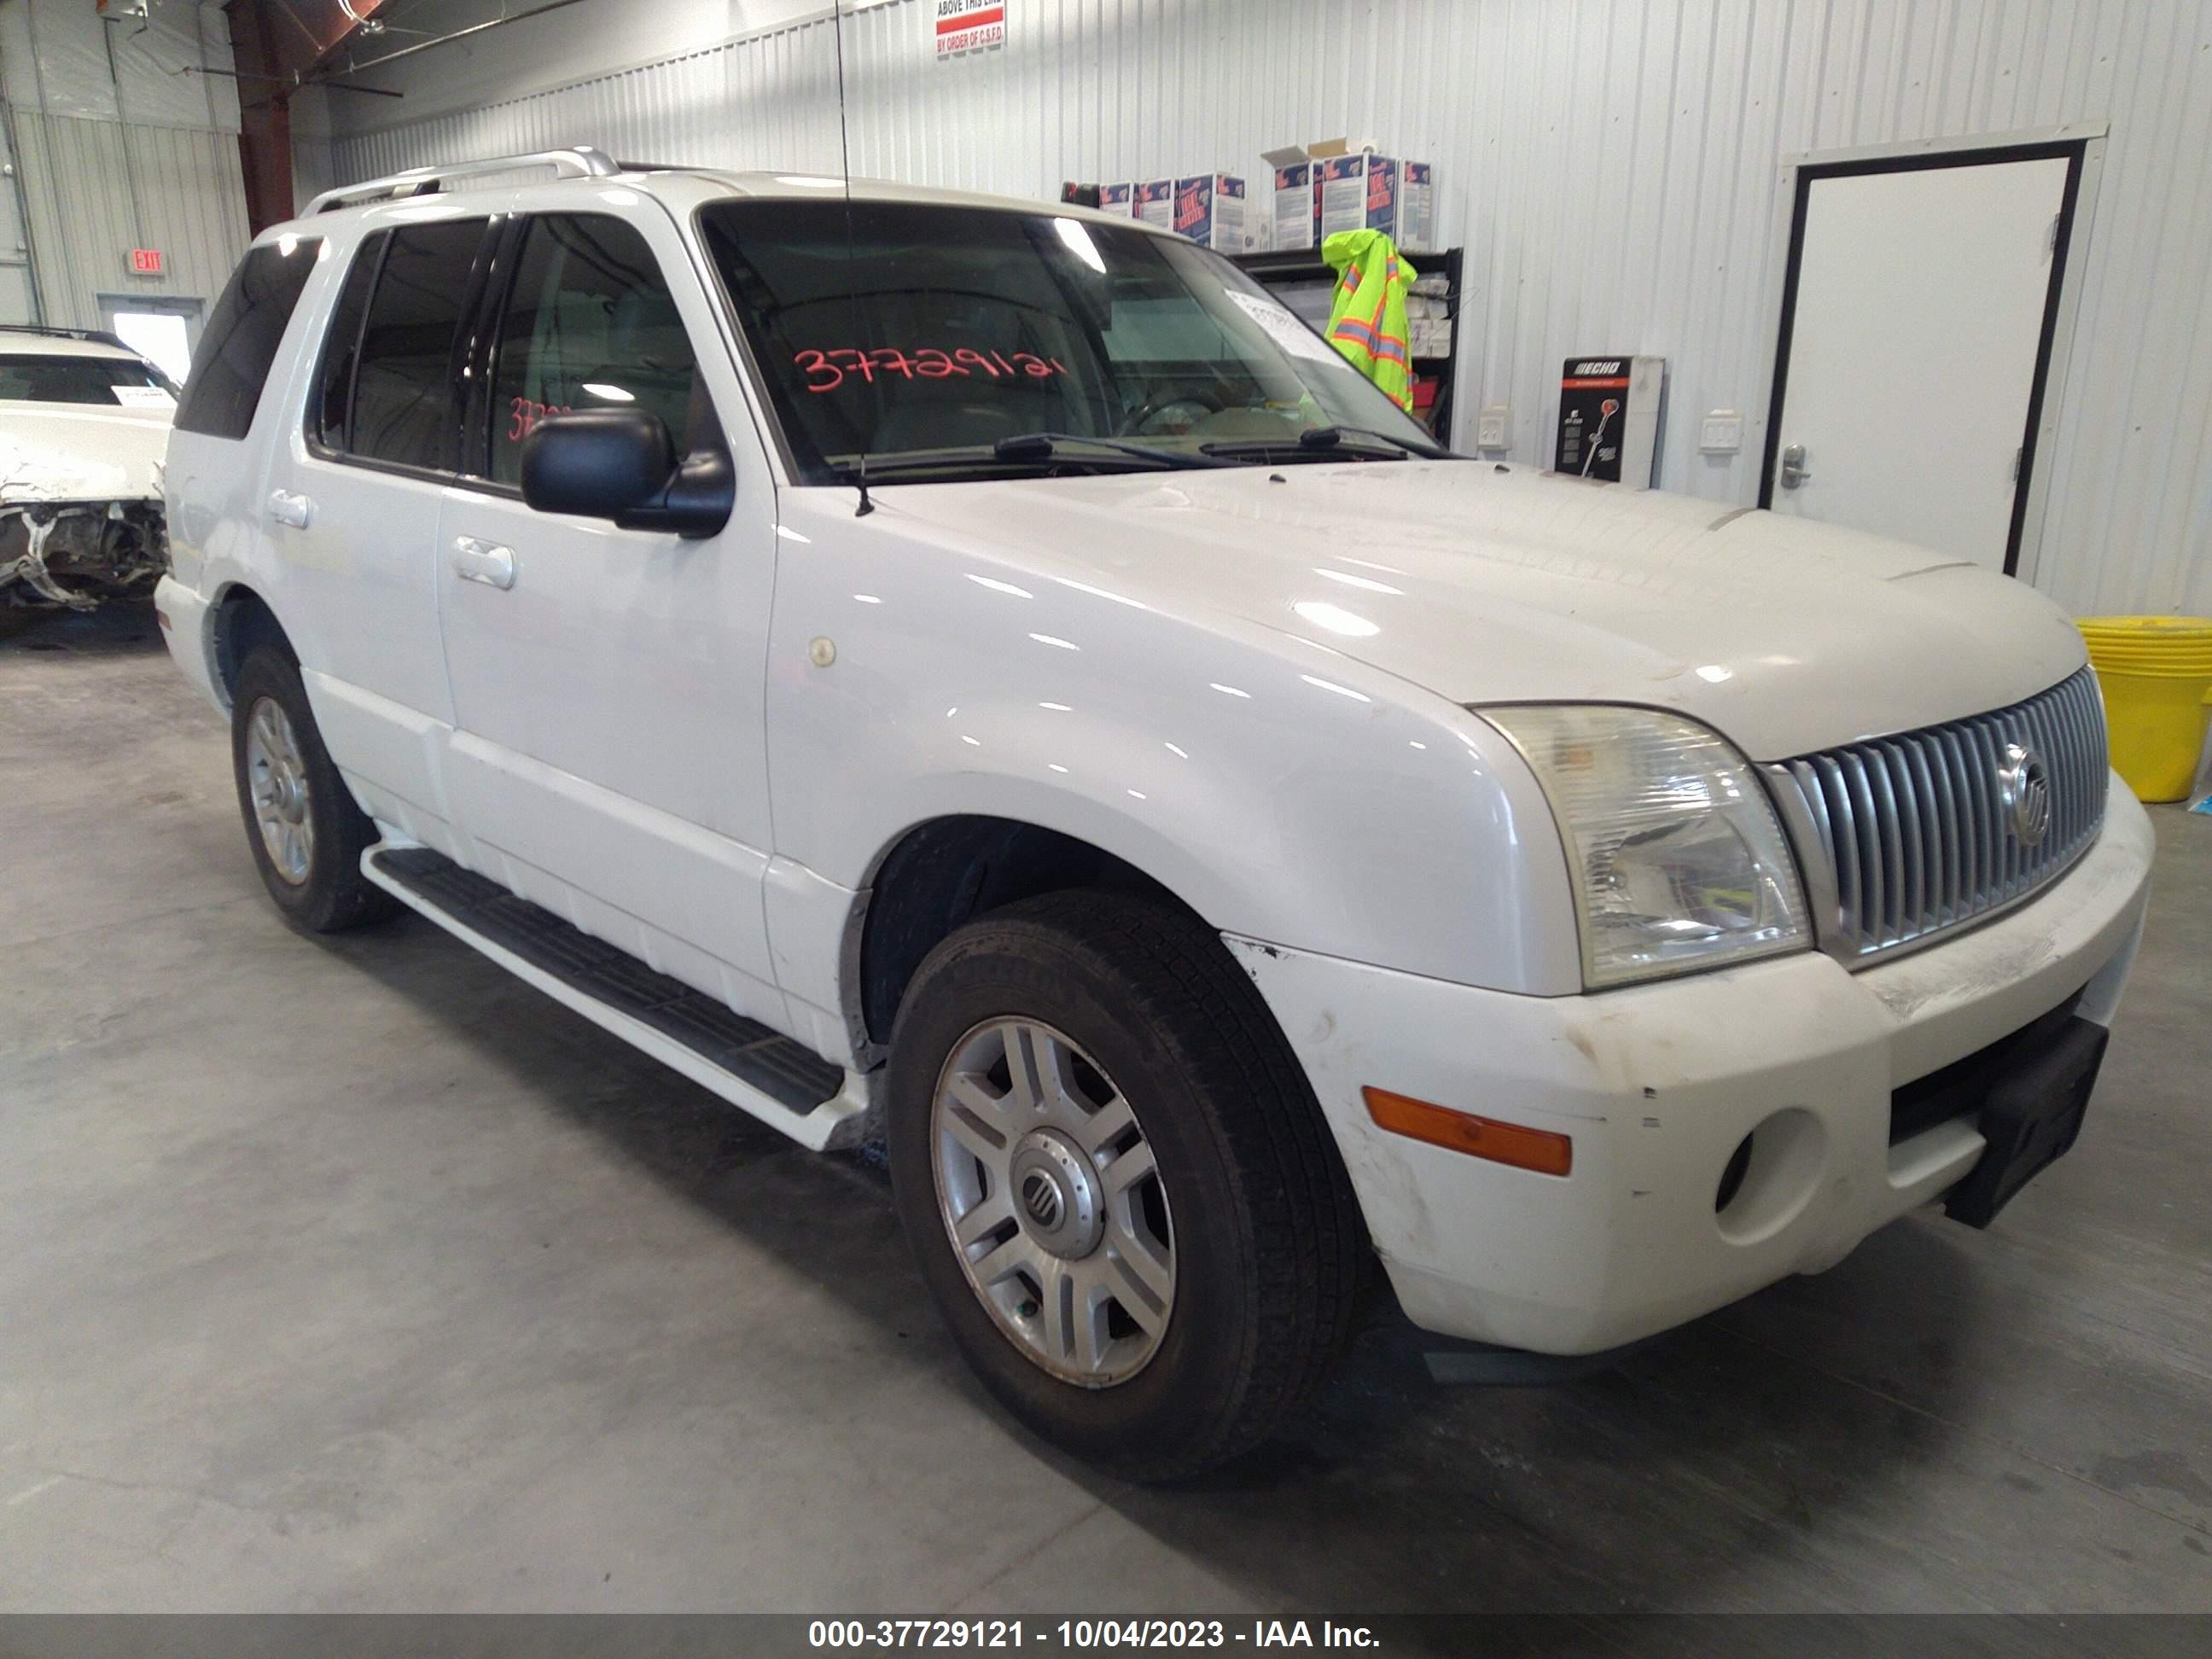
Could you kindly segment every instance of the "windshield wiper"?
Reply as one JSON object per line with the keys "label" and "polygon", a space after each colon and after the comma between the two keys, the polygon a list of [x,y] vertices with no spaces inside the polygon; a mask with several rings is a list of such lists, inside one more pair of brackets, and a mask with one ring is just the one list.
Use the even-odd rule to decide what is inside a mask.
{"label": "windshield wiper", "polygon": [[1042,431],[1012,435],[998,441],[992,447],[998,458],[1009,459],[1054,458],[1061,445],[1085,445],[1103,448],[1177,469],[1220,466],[1224,464],[1206,455],[1175,451],[1109,438],[1073,434]]}
{"label": "windshield wiper", "polygon": [[[1191,467],[1217,467],[1228,464],[1203,457],[1071,435],[1064,442],[1105,447],[1096,453],[1061,453],[1056,434],[1050,441],[1040,441],[1024,434],[992,446],[977,445],[866,455],[864,475],[870,483],[963,474],[1024,476],[1066,469],[1127,472]],[[840,457],[831,463],[840,483],[859,483],[863,471],[859,456]]]}
{"label": "windshield wiper", "polygon": [[1333,425],[1308,428],[1298,434],[1299,446],[1309,448],[1334,448],[1340,446],[1347,434],[1375,438],[1393,445],[1407,453],[1427,459],[1461,459],[1437,444],[1413,441],[1378,429],[1355,426]]}
{"label": "windshield wiper", "polygon": [[[1293,438],[1257,438],[1224,440],[1201,444],[1199,448],[1211,455],[1251,457],[1259,456],[1325,461],[1340,455],[1374,459],[1400,459],[1411,456],[1425,459],[1459,459],[1434,445],[1420,445],[1376,429],[1348,426],[1327,426],[1304,429]],[[1371,445],[1346,443],[1347,434],[1371,437],[1391,447],[1385,450]]]}

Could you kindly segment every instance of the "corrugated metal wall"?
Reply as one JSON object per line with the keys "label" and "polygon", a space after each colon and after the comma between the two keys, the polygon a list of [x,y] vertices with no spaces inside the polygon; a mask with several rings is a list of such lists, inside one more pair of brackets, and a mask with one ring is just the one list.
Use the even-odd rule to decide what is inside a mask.
{"label": "corrugated metal wall", "polygon": [[[95,327],[102,323],[98,295],[198,297],[210,307],[250,240],[236,134],[199,128],[157,127],[17,111],[16,127],[25,194],[46,320],[59,325]],[[157,279],[131,275],[127,255],[133,247],[157,247],[165,255],[166,273]]]}
{"label": "corrugated metal wall", "polygon": [[[226,16],[218,5],[164,3],[124,26],[78,0],[0,0],[0,94],[7,97],[17,174],[44,321],[66,326],[99,326],[100,294],[200,299],[211,306],[249,240],[238,147],[239,112]],[[159,248],[167,268],[159,278],[133,274],[127,259],[132,247]],[[28,283],[7,297],[9,320],[34,320]]]}
{"label": "corrugated metal wall", "polygon": [[[1777,294],[1778,177],[1788,153],[2105,119],[2111,124],[2054,443],[2040,459],[2049,481],[2038,584],[2077,611],[2212,609],[2212,5],[2194,0],[1011,0],[1007,49],[984,58],[933,64],[927,0],[890,0],[847,16],[844,45],[854,170],[918,182],[1053,195],[1060,179],[1143,176],[1219,167],[1254,173],[1262,147],[1344,133],[1437,165],[1443,238],[1468,248],[1468,292],[1462,321],[1462,418],[1485,403],[1510,404],[1514,457],[1546,457],[1559,359],[1576,350],[1658,352],[1671,361],[1662,483],[1726,502],[1755,500]],[[814,20],[461,113],[338,139],[331,170],[351,179],[428,161],[585,142],[645,160],[826,171],[838,165],[834,33]],[[1696,416],[1710,407],[1743,410],[1747,431],[1740,456],[1699,456]],[[588,31],[588,7],[562,15]]]}

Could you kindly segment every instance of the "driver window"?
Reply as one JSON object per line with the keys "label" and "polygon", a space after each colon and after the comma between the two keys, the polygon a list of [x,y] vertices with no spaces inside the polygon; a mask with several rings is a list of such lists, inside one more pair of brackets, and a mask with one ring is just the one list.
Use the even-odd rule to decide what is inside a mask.
{"label": "driver window", "polygon": [[520,482],[522,441],[538,422],[552,414],[597,408],[641,408],[662,418],[681,454],[692,447],[696,360],[672,295],[652,252],[636,229],[620,219],[598,214],[536,217],[528,226],[501,328],[495,371],[490,477],[504,484]]}

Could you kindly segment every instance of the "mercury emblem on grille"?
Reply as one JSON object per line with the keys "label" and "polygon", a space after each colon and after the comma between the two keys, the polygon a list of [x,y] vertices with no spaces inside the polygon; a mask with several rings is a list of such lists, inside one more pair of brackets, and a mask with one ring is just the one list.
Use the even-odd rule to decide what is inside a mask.
{"label": "mercury emblem on grille", "polygon": [[2005,764],[1998,773],[2000,799],[2008,815],[2011,833],[2023,848],[2039,847],[2049,832],[2052,814],[2051,788],[2048,770],[2040,755],[2017,744],[2008,744],[2004,752]]}

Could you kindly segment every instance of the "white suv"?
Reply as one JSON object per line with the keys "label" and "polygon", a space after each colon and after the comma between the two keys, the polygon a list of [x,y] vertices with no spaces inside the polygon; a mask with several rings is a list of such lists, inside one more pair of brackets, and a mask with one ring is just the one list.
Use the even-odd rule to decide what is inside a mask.
{"label": "white suv", "polygon": [[255,244],[210,321],[169,452],[175,570],[158,596],[178,663],[230,716],[247,839],[277,907],[318,932],[408,905],[578,1012],[811,1148],[885,1139],[897,1206],[940,1313],[994,1394],[1055,1443],[1141,1477],[1188,1472],[1252,1445],[1314,1388],[1352,1327],[1377,1261],[1407,1314],[1431,1332],[1559,1355],[1606,1351],[1839,1257],[1893,1217],[1936,1200],[1977,1225],[2075,1138],[2140,928],[2151,835],[2108,770],[2098,692],[2068,618],[2028,587],[1911,547],[1789,520],[1451,457],[1235,266],[1181,238],[1077,209],[816,178],[625,169],[581,150],[535,159],[562,177],[517,187],[518,158],[338,191]]}

